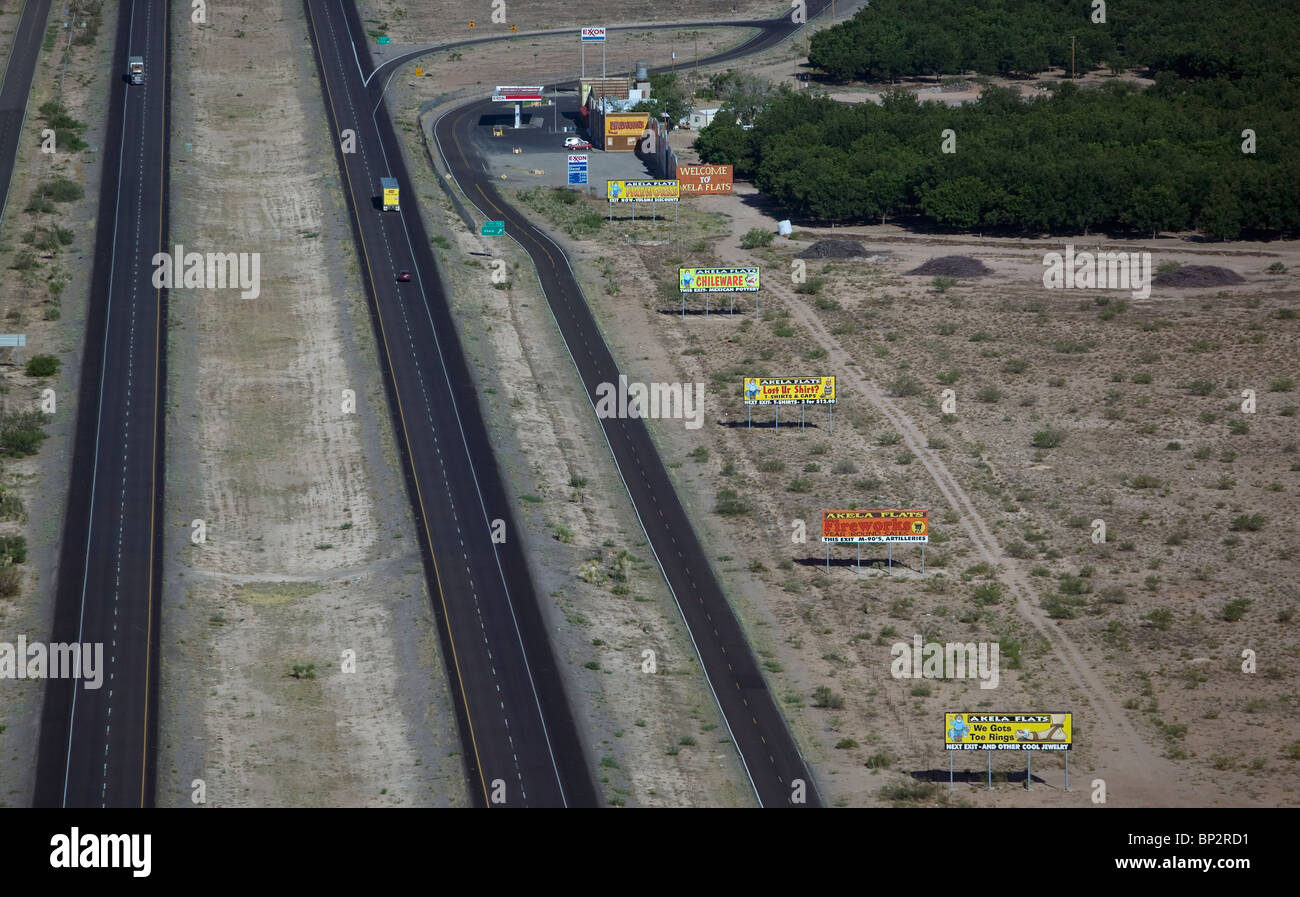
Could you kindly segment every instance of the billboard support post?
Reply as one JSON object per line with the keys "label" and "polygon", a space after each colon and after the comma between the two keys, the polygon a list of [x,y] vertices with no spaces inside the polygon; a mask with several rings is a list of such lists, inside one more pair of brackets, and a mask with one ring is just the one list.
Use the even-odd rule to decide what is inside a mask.
{"label": "billboard support post", "polygon": [[1065,763],[1065,791],[1069,792],[1068,778],[1069,768],[1069,752],[1066,752]]}
{"label": "billboard support post", "polygon": [[953,751],[948,751],[950,762],[950,791],[954,789],[953,764]]}
{"label": "billboard support post", "polygon": [[825,568],[828,573],[829,571],[829,543],[826,543],[826,553]]}
{"label": "billboard support post", "polygon": [[1032,764],[1032,752],[1026,752],[1027,769],[1026,784],[1026,791],[1032,791],[1032,774],[1031,770]]}
{"label": "billboard support post", "polygon": [[834,405],[830,405],[830,422],[829,433],[833,435],[833,417]]}
{"label": "billboard support post", "polygon": [[[991,760],[992,752],[986,752],[988,763],[988,789],[986,790],[992,791],[991,769]],[[1067,755],[1067,765],[1068,763],[1068,753]]]}
{"label": "billboard support post", "polygon": [[734,309],[735,293],[729,294],[730,300],[730,313],[734,318]]}
{"label": "billboard support post", "polygon": [[857,566],[859,573],[861,568],[861,542],[857,542],[857,552],[858,556],[857,561]]}
{"label": "billboard support post", "polygon": [[920,572],[923,576],[924,573],[925,543],[922,543],[921,548],[921,567]]}
{"label": "billboard support post", "polygon": [[889,548],[888,555],[888,564],[890,572],[892,573],[892,542],[888,543]]}

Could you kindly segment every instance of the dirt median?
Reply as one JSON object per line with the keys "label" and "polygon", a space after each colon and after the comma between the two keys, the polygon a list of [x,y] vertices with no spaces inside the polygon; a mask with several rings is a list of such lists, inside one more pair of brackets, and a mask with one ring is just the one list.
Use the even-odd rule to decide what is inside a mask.
{"label": "dirt median", "polygon": [[[369,317],[301,4],[286,1],[269,4],[237,3],[204,28],[176,26],[173,82],[172,239],[188,250],[261,253],[261,295],[246,299],[230,290],[173,290],[170,295],[169,387],[159,804],[189,805],[201,779],[207,804],[219,806],[336,806],[465,805],[468,801],[457,733],[410,510],[389,423]],[[204,521],[206,541],[191,543],[195,519]],[[256,64],[256,85],[245,75]]]}

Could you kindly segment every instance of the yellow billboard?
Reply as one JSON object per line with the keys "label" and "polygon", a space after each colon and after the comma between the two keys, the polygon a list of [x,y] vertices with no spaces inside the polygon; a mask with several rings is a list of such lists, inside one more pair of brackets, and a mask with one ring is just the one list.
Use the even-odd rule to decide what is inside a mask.
{"label": "yellow billboard", "polygon": [[835,404],[836,400],[835,376],[823,377],[795,378],[744,378],[744,405]]}
{"label": "yellow billboard", "polygon": [[649,113],[617,113],[611,112],[604,115],[604,132],[606,138],[617,138],[630,137],[638,141],[647,128],[649,120]]}
{"label": "yellow billboard", "polygon": [[679,292],[685,293],[708,292],[757,292],[760,288],[760,267],[738,267],[736,268],[679,268]]}
{"label": "yellow billboard", "polygon": [[1049,712],[1036,714],[1016,713],[945,713],[945,750],[1057,751],[1069,751],[1072,746],[1072,713]]}
{"label": "yellow billboard", "polygon": [[677,180],[612,181],[607,181],[607,197],[610,202],[678,202],[680,195],[680,186]]}

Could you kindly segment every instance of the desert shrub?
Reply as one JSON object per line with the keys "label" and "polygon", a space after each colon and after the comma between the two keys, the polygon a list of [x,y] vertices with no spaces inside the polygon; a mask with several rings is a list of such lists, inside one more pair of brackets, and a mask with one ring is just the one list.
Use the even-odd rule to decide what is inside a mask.
{"label": "desert shrub", "polygon": [[28,376],[39,377],[47,377],[57,373],[61,363],[57,357],[49,354],[41,354],[33,357],[26,363],[26,372]]}
{"label": "desert shrub", "polygon": [[1043,448],[1051,448],[1059,446],[1063,441],[1065,437],[1064,431],[1052,427],[1048,427],[1038,431],[1033,434],[1033,446]]}

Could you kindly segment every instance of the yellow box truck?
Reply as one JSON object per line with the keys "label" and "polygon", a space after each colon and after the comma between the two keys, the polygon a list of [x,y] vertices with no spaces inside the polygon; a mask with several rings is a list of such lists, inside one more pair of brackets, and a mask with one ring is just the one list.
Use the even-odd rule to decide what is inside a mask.
{"label": "yellow box truck", "polygon": [[395,178],[387,177],[381,178],[382,200],[382,207],[384,211],[399,210],[399,190],[398,183]]}

